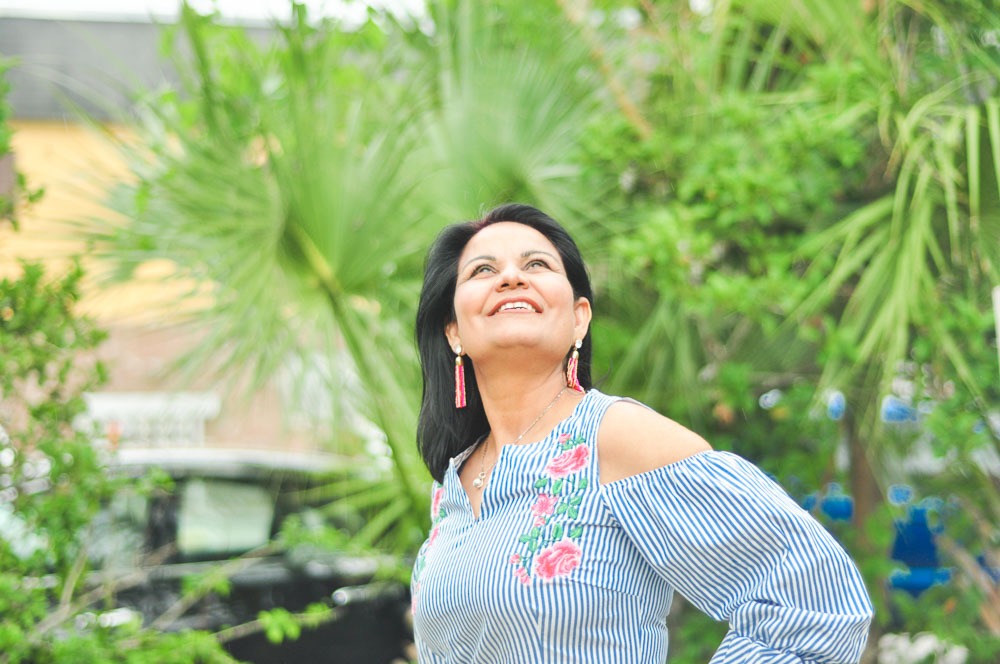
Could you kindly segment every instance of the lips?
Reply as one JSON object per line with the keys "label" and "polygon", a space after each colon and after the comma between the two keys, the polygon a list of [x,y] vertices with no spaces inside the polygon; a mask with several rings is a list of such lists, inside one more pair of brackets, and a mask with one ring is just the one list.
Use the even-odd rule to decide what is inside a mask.
{"label": "lips", "polygon": [[498,313],[537,313],[542,310],[537,304],[530,300],[522,298],[510,299],[502,301],[495,306],[489,315],[494,315]]}

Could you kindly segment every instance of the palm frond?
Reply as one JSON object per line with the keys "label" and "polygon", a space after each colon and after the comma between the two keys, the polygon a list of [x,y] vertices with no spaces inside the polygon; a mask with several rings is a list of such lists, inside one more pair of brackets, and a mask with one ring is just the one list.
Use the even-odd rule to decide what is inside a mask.
{"label": "palm frond", "polygon": [[[455,11],[438,12],[443,39],[438,40],[433,82],[436,107],[428,116],[424,131],[431,158],[438,166],[431,181],[437,213],[448,219],[467,218],[479,212],[480,206],[515,200],[533,203],[561,220],[588,220],[594,192],[584,191],[580,185],[579,149],[577,142],[595,105],[592,85],[583,68],[583,54],[572,40],[572,30],[565,36],[565,48],[552,51],[559,57],[545,58],[503,42],[488,20],[489,12],[480,4],[462,0]],[[586,228],[575,229],[586,235]]]}
{"label": "palm frond", "polygon": [[[424,170],[411,162],[417,122],[406,105],[385,103],[414,92],[382,75],[377,57],[365,60],[350,48],[360,36],[309,24],[300,9],[295,25],[279,30],[276,43],[258,47],[186,8],[180,28],[193,44],[193,60],[178,63],[190,88],[191,97],[162,96],[149,106],[143,148],[130,153],[134,183],[122,185],[107,204],[126,221],[95,220],[89,236],[101,258],[113,266],[110,276],[126,277],[148,261],[170,261],[179,276],[204,285],[209,296],[188,322],[201,330],[201,342],[184,360],[184,369],[193,374],[215,373],[224,384],[258,386],[274,377],[294,357],[305,366],[316,350],[333,361],[338,345],[347,350],[346,371],[357,374],[360,396],[352,404],[383,433],[392,481],[365,499],[394,506],[379,522],[387,526],[398,519],[412,522],[399,530],[410,536],[426,515],[426,475],[412,442],[420,383],[409,330],[397,321],[413,313],[418,275],[413,272],[428,235],[413,200]],[[327,390],[334,400],[341,386],[334,380]],[[415,543],[394,541],[403,551]]]}

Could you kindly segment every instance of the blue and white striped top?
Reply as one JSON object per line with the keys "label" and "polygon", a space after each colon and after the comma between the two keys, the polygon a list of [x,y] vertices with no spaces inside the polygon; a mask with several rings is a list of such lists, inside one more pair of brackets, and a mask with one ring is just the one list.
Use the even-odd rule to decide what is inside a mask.
{"label": "blue and white striped top", "polygon": [[432,490],[432,532],[418,553],[412,584],[415,639],[420,663],[663,663],[667,657],[666,619],[675,589],[703,611],[731,626],[711,663],[858,662],[866,640],[873,608],[856,567],[830,534],[755,466],[731,453],[705,451],[667,466],[601,486],[596,441],[602,415],[617,399],[591,389],[570,415],[539,443],[503,447],[483,495],[479,519],[475,519],[457,473],[472,449],[451,460],[443,482]]}

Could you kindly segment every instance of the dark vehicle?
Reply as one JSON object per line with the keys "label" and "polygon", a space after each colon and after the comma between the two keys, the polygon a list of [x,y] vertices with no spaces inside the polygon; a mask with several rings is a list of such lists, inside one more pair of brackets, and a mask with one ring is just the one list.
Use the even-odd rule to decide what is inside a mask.
{"label": "dark vehicle", "polygon": [[[411,637],[407,621],[409,602],[407,590],[401,583],[380,580],[381,561],[371,556],[354,556],[315,547],[295,546],[283,551],[268,545],[287,519],[294,516],[306,527],[328,519],[302,498],[330,466],[329,457],[250,451],[163,448],[119,450],[111,466],[114,471],[140,478],[156,471],[167,478],[163,489],[121,492],[95,522],[89,547],[100,570],[93,580],[118,586],[115,595],[119,612],[140,612],[144,623],[165,630],[199,629],[215,631],[236,626],[236,636],[224,645],[238,660],[260,664],[287,662],[334,663],[387,663],[406,659],[405,650]],[[314,628],[304,628],[298,639],[272,644],[261,629],[252,628],[260,612],[278,608],[297,613],[318,602],[333,607],[333,617]],[[182,584],[201,575],[222,573],[230,582],[226,595],[209,593],[193,602],[182,600]]]}

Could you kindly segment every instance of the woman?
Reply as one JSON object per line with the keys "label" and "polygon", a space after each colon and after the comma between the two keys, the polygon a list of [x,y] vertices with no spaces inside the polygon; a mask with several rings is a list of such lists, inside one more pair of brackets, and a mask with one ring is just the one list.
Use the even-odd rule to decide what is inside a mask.
{"label": "woman", "polygon": [[435,480],[432,501],[432,531],[417,557],[412,584],[415,638],[421,663],[520,662],[664,662],[667,651],[666,618],[675,589],[706,613],[731,625],[712,662],[856,662],[861,656],[873,610],[856,567],[832,537],[756,467],[732,454],[714,451],[700,436],[638,403],[605,395],[590,386],[590,329],[592,295],[587,272],[575,243],[554,220],[533,207],[513,204],[496,208],[479,220],[446,227],[429,252],[417,318],[417,337],[424,374],[424,390],[417,435],[421,453]]}

